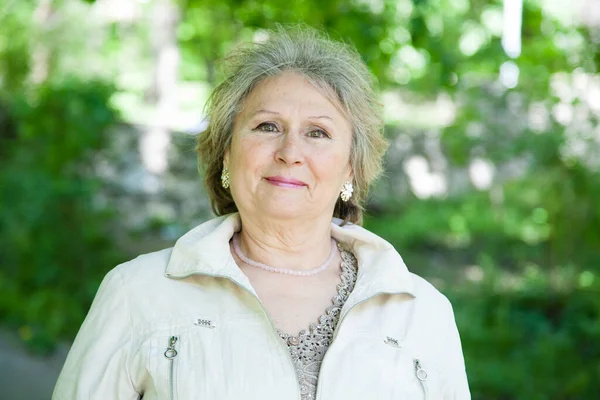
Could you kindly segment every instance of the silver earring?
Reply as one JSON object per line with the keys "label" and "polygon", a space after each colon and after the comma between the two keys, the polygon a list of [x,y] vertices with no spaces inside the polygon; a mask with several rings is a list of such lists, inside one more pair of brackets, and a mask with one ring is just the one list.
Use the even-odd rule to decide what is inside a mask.
{"label": "silver earring", "polygon": [[223,168],[221,176],[221,183],[223,188],[228,189],[230,186],[230,174],[228,168],[224,167],[226,168]]}
{"label": "silver earring", "polygon": [[352,196],[353,190],[353,186],[351,182],[350,181],[346,181],[343,185],[341,190],[341,194],[340,196],[342,200],[342,201],[347,202]]}

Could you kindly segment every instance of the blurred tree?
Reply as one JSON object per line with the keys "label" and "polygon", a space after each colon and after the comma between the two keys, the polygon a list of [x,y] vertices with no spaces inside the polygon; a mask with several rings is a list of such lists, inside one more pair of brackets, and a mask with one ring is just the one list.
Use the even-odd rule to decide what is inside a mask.
{"label": "blurred tree", "polygon": [[0,242],[2,250],[0,257],[0,290],[3,294],[0,301],[0,318],[25,329],[23,336],[35,349],[46,350],[61,336],[73,332],[81,320],[99,281],[107,268],[119,260],[112,240],[110,211],[97,205],[96,196],[100,188],[100,182],[94,178],[93,160],[105,145],[108,128],[116,122],[117,113],[106,104],[112,89],[104,84],[96,82],[80,82],[73,80],[65,83],[45,83],[27,97],[17,96],[11,98],[6,110],[11,120],[9,135],[14,135],[8,140],[2,135],[2,157],[0,161]]}

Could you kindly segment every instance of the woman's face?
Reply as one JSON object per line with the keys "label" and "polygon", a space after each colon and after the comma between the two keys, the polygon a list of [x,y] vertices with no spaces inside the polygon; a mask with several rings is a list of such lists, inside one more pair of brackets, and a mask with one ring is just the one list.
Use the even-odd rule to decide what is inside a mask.
{"label": "woman's face", "polygon": [[224,166],[229,169],[232,196],[241,214],[286,219],[332,216],[335,204],[343,184],[352,178],[350,155],[352,136],[351,124],[326,97],[300,74],[287,73],[262,80],[244,100],[242,109],[235,120],[231,146],[225,154]]}

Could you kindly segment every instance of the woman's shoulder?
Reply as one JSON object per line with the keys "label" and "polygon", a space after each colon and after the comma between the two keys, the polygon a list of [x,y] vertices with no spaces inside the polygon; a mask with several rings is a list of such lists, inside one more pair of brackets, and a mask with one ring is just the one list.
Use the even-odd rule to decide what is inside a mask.
{"label": "woman's shoulder", "polygon": [[174,248],[168,248],[158,251],[141,255],[115,267],[106,274],[99,288],[94,302],[99,313],[105,313],[109,310],[121,310],[130,322],[132,332],[137,332],[136,337],[152,331],[154,326],[167,326],[181,315],[193,315],[193,310],[188,310],[191,304],[208,303],[211,299],[210,291],[199,290],[186,279],[172,279],[166,275],[166,271]]}
{"label": "woman's shoulder", "polygon": [[442,310],[447,309],[451,311],[452,307],[449,299],[437,288],[430,282],[424,278],[412,272],[410,274],[413,285],[414,294],[417,301],[423,305],[429,307],[434,307],[438,310]]}

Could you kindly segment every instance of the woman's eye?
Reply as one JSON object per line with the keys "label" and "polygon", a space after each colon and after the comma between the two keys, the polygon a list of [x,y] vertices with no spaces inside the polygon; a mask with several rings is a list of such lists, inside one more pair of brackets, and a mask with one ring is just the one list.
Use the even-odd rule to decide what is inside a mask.
{"label": "woman's eye", "polygon": [[320,129],[313,129],[308,133],[309,137],[318,138],[329,138],[329,135],[324,131]]}
{"label": "woman's eye", "polygon": [[265,122],[258,125],[255,129],[256,130],[262,131],[265,132],[277,132],[278,130],[277,126],[274,124],[269,122]]}

